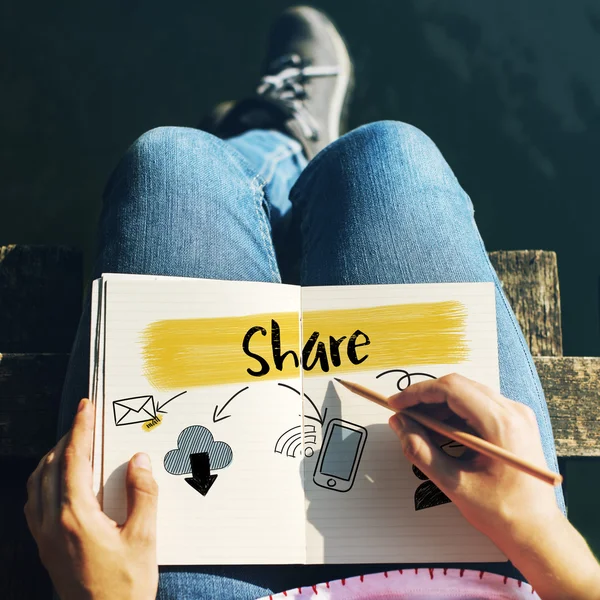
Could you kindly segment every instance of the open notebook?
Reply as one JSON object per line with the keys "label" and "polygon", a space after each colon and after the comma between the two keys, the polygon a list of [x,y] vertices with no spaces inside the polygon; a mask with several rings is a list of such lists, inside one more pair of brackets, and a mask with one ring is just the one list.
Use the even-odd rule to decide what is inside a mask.
{"label": "open notebook", "polygon": [[[403,457],[399,442],[387,424],[390,413],[341,387],[332,377],[342,377],[389,395],[418,381],[456,371],[498,390],[499,384],[494,294],[493,284],[429,284],[300,288],[291,285],[109,274],[94,282],[92,298],[92,335],[89,391],[97,409],[93,456],[94,484],[104,511],[120,523],[126,517],[125,465],[135,452],[148,452],[160,490],[158,525],[158,558],[160,564],[231,564],[498,561],[507,560],[485,537],[471,527],[441,492]],[[461,452],[453,443],[443,445],[448,453]]]}

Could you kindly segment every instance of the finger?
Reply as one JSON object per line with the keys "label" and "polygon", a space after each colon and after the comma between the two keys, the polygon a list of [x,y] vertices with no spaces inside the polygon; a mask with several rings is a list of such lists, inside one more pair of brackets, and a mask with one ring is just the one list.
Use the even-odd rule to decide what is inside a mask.
{"label": "finger", "polygon": [[123,527],[123,533],[132,541],[143,544],[156,544],[156,526],[158,502],[158,487],[152,474],[150,460],[146,454],[138,453],[129,462],[127,471],[126,480],[128,508],[128,518]]}
{"label": "finger", "polygon": [[24,509],[26,520],[29,528],[35,539],[37,537],[37,533],[40,529],[43,516],[42,512],[41,493],[41,474],[44,463],[49,453],[47,453],[39,462],[36,468],[29,477],[27,483],[27,500]]}
{"label": "finger", "polygon": [[409,418],[398,414],[390,417],[389,424],[400,439],[405,457],[413,464],[424,473],[435,483],[441,487],[447,488],[452,487],[460,467],[455,459],[446,455],[430,437],[428,432],[419,424]]}
{"label": "finger", "polygon": [[92,404],[86,398],[80,402],[62,457],[62,502],[73,506],[90,508],[98,505],[92,489],[92,468],[90,459],[93,435],[94,419],[94,413]]}
{"label": "finger", "polygon": [[47,454],[43,463],[40,477],[41,481],[41,496],[40,494],[42,509],[42,526],[57,522],[60,509],[61,499],[61,462],[63,453],[68,439],[66,434],[58,443],[54,449]]}
{"label": "finger", "polygon": [[501,409],[498,403],[478,387],[470,380],[457,374],[452,374],[439,379],[420,382],[389,398],[388,402],[393,409],[398,411],[421,404],[447,404],[452,411],[463,419],[476,430],[483,434],[495,434],[494,418]]}

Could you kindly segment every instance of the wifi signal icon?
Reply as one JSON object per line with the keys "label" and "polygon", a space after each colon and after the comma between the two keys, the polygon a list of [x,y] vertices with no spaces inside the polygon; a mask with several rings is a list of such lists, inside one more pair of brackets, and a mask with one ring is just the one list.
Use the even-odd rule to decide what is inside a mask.
{"label": "wifi signal icon", "polygon": [[[278,439],[275,445],[274,452],[293,458],[296,457],[302,445],[302,426],[299,425],[284,432]],[[304,425],[304,443],[316,445],[316,429],[314,425]],[[310,457],[314,454],[314,450],[311,446],[305,447],[305,456]]]}

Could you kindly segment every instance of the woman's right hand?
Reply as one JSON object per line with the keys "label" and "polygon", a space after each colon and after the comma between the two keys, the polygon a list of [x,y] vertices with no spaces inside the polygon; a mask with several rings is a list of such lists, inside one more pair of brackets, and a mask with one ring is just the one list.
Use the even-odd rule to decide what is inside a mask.
{"label": "woman's right hand", "polygon": [[[502,548],[506,546],[506,536],[510,536],[515,528],[543,523],[562,517],[552,486],[497,460],[478,454],[469,459],[458,459],[447,455],[434,440],[436,436],[407,416],[395,415],[390,418],[390,424],[400,438],[406,458],[427,475],[454,503],[468,521]],[[506,398],[489,388],[457,374],[415,384],[387,400],[396,411],[413,407],[444,421],[448,420],[459,428],[470,429],[477,435],[539,466],[546,466],[535,414],[529,407]]]}
{"label": "woman's right hand", "polygon": [[[477,453],[471,458],[453,458],[441,450],[439,439],[407,416],[395,415],[390,418],[390,425],[399,436],[407,459],[427,475],[454,503],[468,521],[493,541],[515,565],[544,600],[600,600],[600,566],[585,541],[558,508],[554,487],[500,461]],[[537,422],[532,409],[508,399],[487,387],[459,375],[453,374],[439,379],[414,384],[387,401],[397,411],[411,407],[464,429],[470,429],[484,439],[508,450],[522,458],[540,466],[546,466]]]}

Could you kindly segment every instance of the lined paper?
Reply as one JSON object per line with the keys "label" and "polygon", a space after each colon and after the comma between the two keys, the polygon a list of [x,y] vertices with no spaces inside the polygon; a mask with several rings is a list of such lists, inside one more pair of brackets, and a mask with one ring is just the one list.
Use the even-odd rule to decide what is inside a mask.
{"label": "lined paper", "polygon": [[[142,332],[149,324],[159,320],[250,315],[267,311],[299,313],[300,304],[299,288],[280,285],[190,280],[122,279],[106,277],[106,332],[104,405],[103,510],[120,523],[126,516],[124,481],[126,463],[134,453],[142,451],[150,455],[160,492],[158,524],[158,559],[160,564],[295,563],[304,562],[303,499],[301,476],[297,461],[274,452],[274,446],[280,434],[301,424],[301,400],[299,395],[278,386],[276,382],[255,383],[230,403],[221,415],[229,418],[213,422],[216,407],[220,407],[245,386],[239,384],[172,390],[154,389],[145,378],[143,360],[139,349]],[[215,442],[224,442],[230,446],[233,456],[230,466],[212,471],[219,476],[206,496],[202,496],[183,480],[192,474],[171,474],[164,469],[165,455],[178,448],[177,441],[182,431],[191,426],[200,426],[210,431]],[[183,391],[187,392],[167,405],[160,426],[145,432],[141,425],[115,426],[113,400],[149,395],[161,403]],[[285,382],[300,390],[300,379],[298,375]]]}

